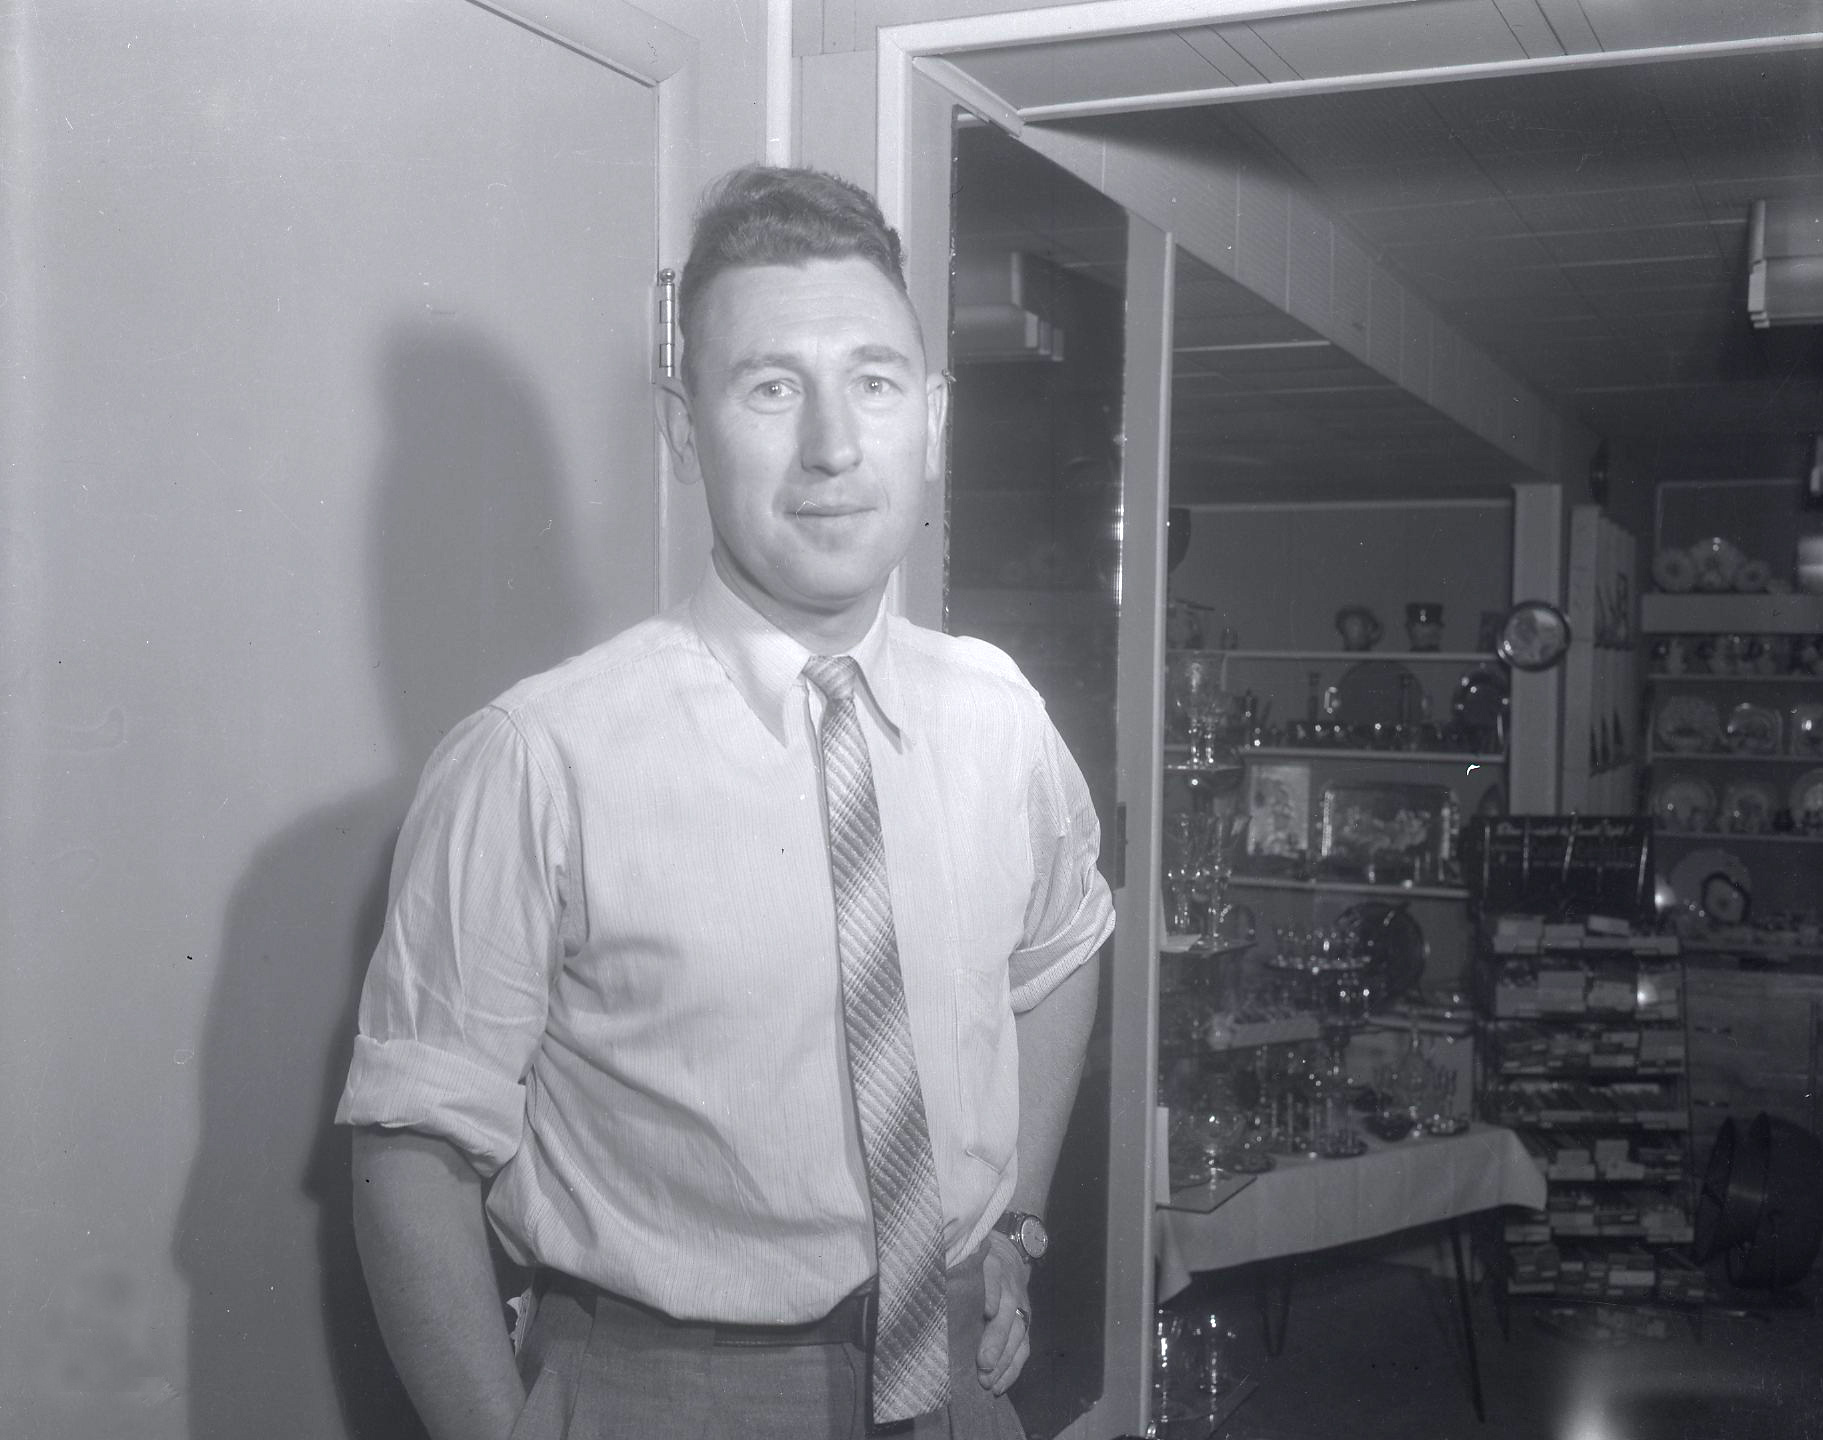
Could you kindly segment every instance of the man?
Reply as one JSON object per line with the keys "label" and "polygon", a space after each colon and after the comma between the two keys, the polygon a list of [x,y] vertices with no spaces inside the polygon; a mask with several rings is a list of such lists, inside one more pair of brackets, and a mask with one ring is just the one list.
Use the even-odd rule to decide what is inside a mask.
{"label": "man", "polygon": [[[1096,1003],[1095,955],[1113,923],[1087,791],[1035,694],[998,650],[916,628],[883,612],[886,581],[923,523],[940,472],[947,389],[927,368],[895,236],[864,192],[817,172],[756,168],[730,175],[706,201],[680,291],[684,382],[663,386],[659,415],[681,478],[704,484],[715,539],[710,571],[692,600],[519,687],[454,729],[429,762],[396,856],[387,924],[364,991],[354,1060],[338,1119],[356,1126],[356,1231],[388,1349],[436,1440],[596,1435],[852,1436],[894,1426],[913,1435],[1017,1435],[1006,1392],[1030,1354],[1027,1268],[1043,1249],[1042,1211]],[[540,1271],[537,1312],[517,1361],[501,1319],[488,1226],[511,1257]]]}

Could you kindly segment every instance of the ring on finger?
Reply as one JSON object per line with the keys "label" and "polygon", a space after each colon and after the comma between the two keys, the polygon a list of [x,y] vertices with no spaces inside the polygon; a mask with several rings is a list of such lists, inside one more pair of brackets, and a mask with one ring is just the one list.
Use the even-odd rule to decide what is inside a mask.
{"label": "ring on finger", "polygon": [[1025,1307],[1016,1306],[1014,1313],[1029,1331],[1031,1324],[1031,1316],[1029,1311]]}

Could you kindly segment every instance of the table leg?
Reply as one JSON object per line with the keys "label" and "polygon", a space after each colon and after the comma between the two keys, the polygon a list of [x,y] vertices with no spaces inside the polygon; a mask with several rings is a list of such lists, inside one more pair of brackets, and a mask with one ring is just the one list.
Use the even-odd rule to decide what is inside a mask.
{"label": "table leg", "polygon": [[[1296,1259],[1294,1255],[1261,1264],[1258,1279],[1258,1294],[1266,1351],[1269,1357],[1276,1357],[1282,1353],[1286,1335]],[[1274,1321],[1275,1291],[1277,1316]]]}
{"label": "table leg", "polygon": [[1472,1401],[1478,1421],[1485,1423],[1486,1417],[1470,1301],[1468,1281],[1464,1264],[1459,1221],[1453,1216],[1449,1219],[1448,1226],[1462,1323],[1468,1359]]}
{"label": "table leg", "polygon": [[1483,1271],[1502,1339],[1510,1342],[1511,1298],[1507,1285],[1506,1258],[1498,1229],[1501,1221],[1497,1211],[1470,1217],[1470,1261],[1478,1251],[1484,1256]]}

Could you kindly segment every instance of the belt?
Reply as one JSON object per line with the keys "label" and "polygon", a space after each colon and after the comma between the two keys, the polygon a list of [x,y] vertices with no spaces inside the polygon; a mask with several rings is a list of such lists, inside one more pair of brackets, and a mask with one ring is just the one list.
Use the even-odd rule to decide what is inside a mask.
{"label": "belt", "polygon": [[602,1300],[634,1313],[653,1324],[675,1332],[705,1332],[715,1346],[782,1347],[848,1344],[864,1350],[869,1347],[876,1287],[872,1281],[838,1302],[830,1312],[815,1321],[787,1324],[771,1324],[681,1320],[655,1308],[562,1272],[546,1271],[545,1289],[566,1292],[592,1308]]}

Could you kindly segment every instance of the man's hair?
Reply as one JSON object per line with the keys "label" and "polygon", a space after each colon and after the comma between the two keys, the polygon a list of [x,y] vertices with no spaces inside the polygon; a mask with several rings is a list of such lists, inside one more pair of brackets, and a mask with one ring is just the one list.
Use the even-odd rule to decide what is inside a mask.
{"label": "man's hair", "polygon": [[691,250],[681,276],[678,294],[678,324],[683,343],[682,367],[685,385],[694,388],[690,341],[702,300],[714,278],[730,269],[775,265],[801,266],[813,260],[863,259],[880,271],[908,301],[901,242],[868,192],[838,176],[811,169],[753,165],[729,173],[707,190],[697,213]]}

